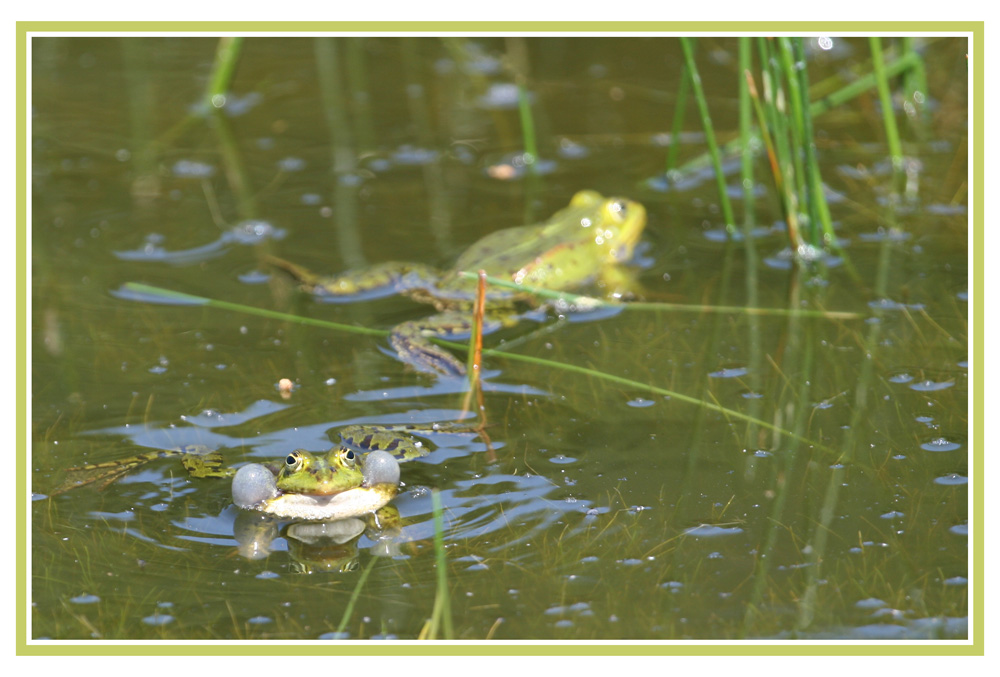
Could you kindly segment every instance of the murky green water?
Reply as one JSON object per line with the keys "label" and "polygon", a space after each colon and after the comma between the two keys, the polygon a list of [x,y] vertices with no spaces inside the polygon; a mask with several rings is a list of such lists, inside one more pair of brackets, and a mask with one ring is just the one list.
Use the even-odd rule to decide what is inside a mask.
{"label": "murky green water", "polygon": [[[899,109],[907,172],[906,193],[895,200],[877,97],[872,92],[816,119],[820,158],[842,249],[818,265],[793,267],[781,253],[789,246],[763,156],[756,159],[758,237],[726,243],[712,174],[687,175],[666,190],[661,180],[681,72],[679,44],[669,38],[536,39],[525,44],[542,173],[525,178],[509,160],[523,147],[505,59],[520,47],[500,39],[248,39],[223,116],[191,118],[211,73],[215,39],[133,39],[46,38],[33,40],[32,235],[32,636],[36,638],[414,638],[426,627],[437,588],[431,489],[442,497],[450,606],[456,638],[964,638],[968,633],[966,67],[961,39],[924,42],[929,82],[923,125]],[[372,528],[345,543],[299,541],[286,525],[254,556],[237,538],[247,527],[223,480],[190,479],[176,459],[162,458],[102,490],[86,487],[49,497],[67,468],[190,443],[219,448],[232,463],[279,458],[295,447],[323,451],[342,424],[449,421],[461,414],[462,386],[411,371],[389,355],[387,340],[195,305],[153,303],[124,287],[131,281],[250,306],[381,329],[428,314],[427,307],[398,297],[343,304],[316,303],[262,263],[270,253],[328,272],[392,259],[445,265],[483,234],[550,215],[582,187],[627,196],[647,206],[649,221],[637,271],[648,301],[710,306],[825,309],[858,313],[857,319],[633,309],[609,317],[538,318],[487,340],[487,344],[652,385],[661,392],[552,367],[488,356],[485,407],[492,447],[473,435],[437,435],[433,454],[403,466],[403,491],[394,503],[407,524],[394,540]],[[727,141],[737,127],[735,39],[704,40],[698,52],[716,131]],[[868,42],[836,40],[831,51],[813,48],[811,82],[866,66]],[[706,151],[691,97],[681,160]],[[798,438],[664,394],[663,390],[721,406],[794,433]],[[743,219],[738,161],[725,165],[736,212]],[[275,385],[284,377],[297,385],[286,400]]]}

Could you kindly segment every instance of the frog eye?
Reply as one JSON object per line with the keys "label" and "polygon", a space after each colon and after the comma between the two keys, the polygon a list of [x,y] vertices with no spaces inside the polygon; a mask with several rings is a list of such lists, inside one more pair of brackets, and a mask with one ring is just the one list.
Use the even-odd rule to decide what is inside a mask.
{"label": "frog eye", "polygon": [[355,465],[356,459],[356,455],[354,451],[350,449],[344,449],[341,453],[341,458],[345,465],[352,467]]}
{"label": "frog eye", "polygon": [[301,453],[296,450],[285,457],[285,467],[290,471],[295,471],[299,469],[303,462],[303,457]]}
{"label": "frog eye", "polygon": [[609,211],[620,221],[624,221],[627,215],[627,203],[623,200],[617,200],[610,203],[608,206]]}

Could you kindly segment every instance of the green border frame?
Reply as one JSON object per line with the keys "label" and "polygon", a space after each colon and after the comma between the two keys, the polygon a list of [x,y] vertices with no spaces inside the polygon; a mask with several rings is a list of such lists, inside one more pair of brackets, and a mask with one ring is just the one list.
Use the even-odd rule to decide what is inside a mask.
{"label": "green border frame", "polygon": [[[448,655],[453,656],[513,655],[744,656],[778,655],[793,656],[830,655],[984,656],[984,572],[984,322],[984,21],[823,22],[793,21],[717,22],[544,21],[290,22],[92,21],[84,22],[16,22],[17,79],[17,138],[16,321],[17,325],[16,490],[16,654],[33,656],[92,655],[144,656],[169,654],[262,656],[293,653],[297,656],[368,656]],[[364,645],[335,642],[298,643],[226,642],[182,643],[159,641],[114,644],[99,640],[75,643],[27,643],[29,623],[28,608],[27,542],[29,491],[25,477],[30,459],[25,405],[32,394],[27,390],[27,351],[28,263],[26,258],[28,166],[27,111],[28,33],[138,32],[161,33],[367,32],[390,33],[435,32],[640,32],[764,33],[795,32],[849,33],[969,33],[973,53],[970,59],[974,144],[971,148],[973,200],[971,217],[973,264],[970,275],[973,292],[972,364],[974,374],[971,407],[974,417],[972,440],[972,521],[974,525],[971,587],[974,601],[971,643],[938,642],[889,644],[809,641],[775,644],[744,641],[729,644],[657,642],[631,643],[521,643],[517,642],[403,643],[378,642]]]}

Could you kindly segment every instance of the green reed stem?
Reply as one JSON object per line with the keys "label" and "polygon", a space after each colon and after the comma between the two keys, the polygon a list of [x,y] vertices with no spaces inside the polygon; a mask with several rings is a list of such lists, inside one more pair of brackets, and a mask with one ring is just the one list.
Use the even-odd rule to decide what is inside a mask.
{"label": "green reed stem", "polygon": [[[797,222],[794,212],[789,210],[791,201],[786,197],[783,177],[778,160],[777,151],[770,133],[766,115],[752,75],[749,70],[744,70],[744,79],[747,84],[748,93],[754,108],[758,125],[765,147],[772,174],[778,194],[783,215],[790,229],[795,228],[797,233]],[[744,149],[744,155],[748,149]]]}
{"label": "green reed stem", "polygon": [[454,633],[447,576],[447,559],[444,544],[444,537],[443,512],[439,490],[433,490],[431,494],[434,525],[434,540],[435,562],[437,586],[428,635],[428,639],[436,639],[440,628],[445,639],[454,639]]}
{"label": "green reed stem", "polygon": [[927,109],[924,102],[928,89],[923,61],[915,50],[913,36],[902,36],[902,51],[904,57],[915,57],[915,66],[903,72],[904,84],[907,100],[914,108],[913,116],[918,123],[926,122]]}
{"label": "green reed stem", "polygon": [[[818,116],[855,98],[877,86],[878,76],[873,72],[865,75],[829,95],[814,100],[810,105],[810,112],[814,117]],[[886,79],[915,69],[923,69],[922,59],[918,53],[912,52],[903,55],[891,63],[883,66]]]}
{"label": "green reed stem", "polygon": [[[872,72],[857,79],[828,95],[817,98],[809,104],[809,113],[814,118],[859,96],[876,86],[876,78]],[[893,77],[914,68],[922,68],[922,60],[918,53],[912,52],[885,66],[886,77]],[[712,164],[711,155],[706,152],[687,161],[675,170],[682,173],[694,172]],[[740,152],[742,147],[740,138],[735,138],[722,146],[721,152],[727,156]],[[762,53],[762,59],[767,60],[766,54]]]}
{"label": "green reed stem", "polygon": [[905,177],[903,171],[903,154],[895,118],[887,73],[883,61],[881,41],[878,36],[870,36],[869,41],[871,49],[873,66],[883,117],[883,121],[893,169],[894,185],[894,190],[897,194],[901,192]]}
{"label": "green reed stem", "polygon": [[803,65],[795,70],[799,84],[798,89],[801,100],[799,108],[801,112],[805,153],[806,183],[811,223],[812,242],[813,246],[819,246],[819,231],[821,227],[827,242],[833,242],[835,237],[832,226],[832,222],[822,183],[814,135],[812,116],[809,105],[809,83],[803,39],[799,37],[792,39],[792,46],[795,62]]}
{"label": "green reed stem", "polygon": [[[346,49],[345,60],[352,113],[351,117],[356,133],[356,146],[362,154],[378,147],[377,136],[373,124],[377,117],[372,109],[369,83],[367,78],[365,43],[367,38],[361,37],[355,38],[343,38]],[[409,65],[421,63],[419,59],[404,57],[404,68]],[[405,41],[402,46],[405,51],[407,45]]]}
{"label": "green reed stem", "polygon": [[789,144],[789,117],[786,112],[786,98],[782,85],[779,58],[773,53],[775,49],[773,40],[758,37],[758,49],[760,54],[764,120],[762,129],[769,129],[773,143],[772,171],[775,175],[775,184],[781,198],[791,246],[793,250],[798,250],[803,243],[800,226],[799,203],[799,193],[796,189],[796,175],[792,159],[793,151]]}
{"label": "green reed stem", "polygon": [[[787,121],[790,140],[786,161],[791,161],[787,169],[794,179],[798,204],[809,208],[810,202],[807,195],[807,182],[803,155],[800,151],[806,144],[803,122],[804,116],[802,104],[802,95],[799,91],[799,81],[796,75],[796,65],[793,61],[791,44],[788,37],[776,38],[776,50],[779,58],[778,63],[783,81],[787,88],[786,105],[790,106],[790,115],[784,116]],[[814,245],[817,239],[815,231],[817,219],[813,219],[811,212],[808,224],[809,239]]]}
{"label": "green reed stem", "polygon": [[755,223],[755,206],[753,162],[754,158],[753,145],[753,102],[750,95],[750,83],[744,75],[750,72],[752,63],[752,55],[750,37],[742,36],[738,40],[739,54],[739,70],[741,75],[738,79],[739,105],[739,122],[741,151],[741,180],[743,189],[744,205],[744,242],[753,247],[751,233]]}
{"label": "green reed stem", "polygon": [[731,234],[735,232],[735,221],[726,188],[725,177],[722,169],[720,151],[716,141],[713,127],[697,67],[694,61],[693,50],[691,39],[686,37],[680,37],[681,44],[684,54],[686,66],[689,72],[692,89],[696,99],[713,166],[727,232]]}
{"label": "green reed stem", "polygon": [[522,136],[525,152],[531,159],[530,163],[525,159],[529,171],[535,171],[538,154],[532,110],[529,96],[526,88],[523,83],[518,83],[518,100],[519,114],[522,132]]}
{"label": "green reed stem", "polygon": [[682,73],[682,77],[676,100],[670,136],[670,144],[667,159],[666,170],[668,174],[677,167],[677,161],[680,149],[680,140],[686,112],[686,101],[691,85],[690,72],[685,64]]}
{"label": "green reed stem", "polygon": [[220,37],[218,44],[211,74],[204,98],[206,106],[218,108],[225,104],[225,95],[229,88],[236,69],[241,52],[244,38],[239,36]]}

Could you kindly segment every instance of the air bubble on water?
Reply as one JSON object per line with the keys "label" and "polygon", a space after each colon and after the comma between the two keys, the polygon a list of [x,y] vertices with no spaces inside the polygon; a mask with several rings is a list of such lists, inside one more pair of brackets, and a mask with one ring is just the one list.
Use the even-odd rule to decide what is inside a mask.
{"label": "air bubble on water", "polygon": [[942,437],[924,443],[919,446],[926,451],[937,452],[944,452],[956,450],[962,447],[961,443],[949,440]]}
{"label": "air bubble on water", "polygon": [[927,379],[910,385],[910,388],[915,391],[928,392],[943,390],[954,386],[954,381],[949,381],[937,382]]}
{"label": "air bubble on water", "polygon": [[934,483],[937,484],[947,486],[960,486],[968,484],[968,477],[956,473],[952,473],[934,479]]}

